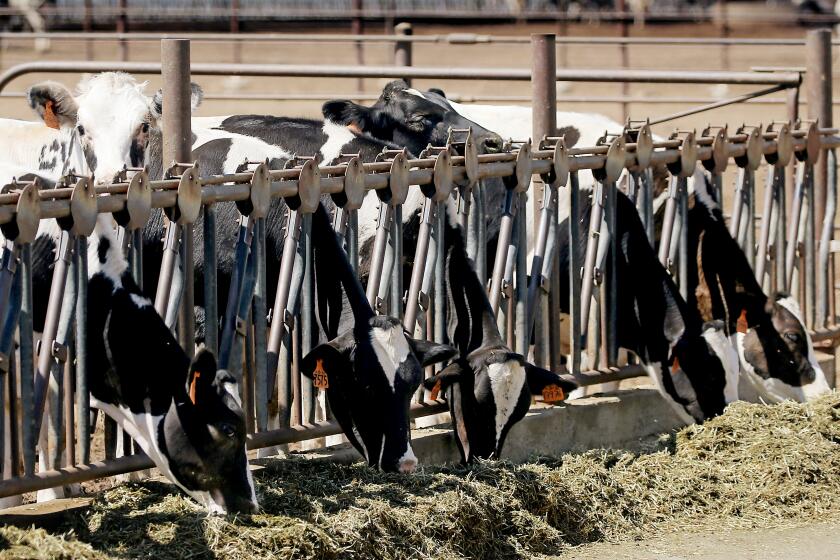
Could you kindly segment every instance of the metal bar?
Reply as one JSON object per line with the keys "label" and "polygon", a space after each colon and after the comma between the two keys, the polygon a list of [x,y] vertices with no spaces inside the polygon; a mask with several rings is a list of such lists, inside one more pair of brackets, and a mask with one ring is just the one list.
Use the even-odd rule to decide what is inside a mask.
{"label": "metal bar", "polygon": [[254,289],[252,319],[254,327],[254,365],[255,377],[254,382],[256,431],[265,431],[268,426],[268,408],[267,341],[267,311],[266,307],[267,285],[266,265],[267,261],[266,244],[266,218],[258,218],[256,224],[255,245],[254,249],[256,269],[256,284]]}
{"label": "metal bar", "polygon": [[527,339],[531,340],[535,328],[538,300],[541,300],[541,286],[546,285],[550,277],[545,274],[546,251],[552,222],[556,221],[554,210],[556,198],[556,189],[547,186],[543,188],[542,210],[531,263],[526,312],[527,321]]}
{"label": "metal bar", "polygon": [[606,348],[607,366],[612,367],[616,365],[618,357],[618,270],[618,247],[619,239],[617,229],[617,186],[614,182],[607,186],[606,204],[604,210],[604,219],[609,236],[609,252],[604,276],[606,288],[605,293],[607,297],[605,302],[607,321],[605,327],[607,335],[605,343]]}
{"label": "metal bar", "polygon": [[[246,293],[246,286],[251,260],[253,234],[255,219],[249,216],[240,216],[239,223],[239,229],[235,253],[235,264],[231,275],[226,307],[223,319],[223,325],[219,348],[218,363],[220,369],[226,369],[230,367],[241,373],[240,364],[234,362],[233,356],[236,352],[233,347],[242,341],[237,339],[237,332],[244,334],[244,328],[243,317],[239,314],[243,299],[250,300],[252,294]],[[236,375],[238,382],[240,377]]]}
{"label": "metal bar", "polygon": [[[0,380],[7,389],[8,401],[8,414],[10,441],[9,441],[11,469],[9,476],[20,476],[20,441],[18,437],[19,424],[17,396],[18,376],[16,368],[14,341],[20,315],[22,274],[17,270],[13,275],[8,298],[9,303],[3,316],[2,331],[0,331],[0,350],[5,358],[4,368],[7,379],[3,381],[0,374]],[[5,437],[5,426],[0,433]],[[0,455],[5,452],[5,445],[3,445]],[[17,253],[17,248],[13,248],[13,252]],[[5,410],[0,415],[5,416]],[[5,402],[0,398],[0,403]],[[16,262],[16,256],[12,262]]]}
{"label": "metal bar", "polygon": [[179,244],[181,229],[179,225],[171,221],[167,221],[165,231],[165,235],[163,245],[163,253],[159,277],[155,299],[155,308],[157,312],[161,317],[166,318],[173,278],[175,273],[176,261],[179,255]]}
{"label": "metal bar", "polygon": [[[76,241],[76,258],[77,291],[75,333],[76,353],[76,391],[77,425],[79,448],[79,461],[84,464],[90,462],[90,451],[91,441],[89,379],[87,347],[88,301],[88,252],[87,241],[85,237],[77,236]],[[134,231],[142,236],[142,231],[138,229]],[[139,236],[135,235],[134,240]]]}
{"label": "metal bar", "polygon": [[193,357],[195,346],[194,284],[194,232],[191,224],[182,229],[182,241],[179,248],[180,249],[181,293],[178,322],[179,342],[188,356]]}
{"label": "metal bar", "polygon": [[[311,233],[312,223],[312,215],[303,215],[302,230],[300,241],[304,254],[304,260],[303,279],[301,287],[301,314],[300,329],[301,333],[300,356],[304,356],[313,348],[314,290],[314,279],[313,260],[314,250]],[[315,403],[316,391],[312,381],[309,377],[299,375],[301,385],[301,423],[311,423],[315,421]]]}
{"label": "metal bar", "polygon": [[393,211],[392,206],[381,200],[373,251],[372,253],[366,295],[369,304],[376,312],[376,298],[381,280],[387,247],[388,237],[391,226]]}
{"label": "metal bar", "polygon": [[745,101],[787,89],[796,85],[777,85],[771,87],[730,98],[714,102],[650,120],[649,125],[659,124],[726,106],[741,103]]}
{"label": "metal bar", "polygon": [[680,196],[680,185],[678,177],[672,176],[670,179],[668,197],[666,201],[665,214],[663,219],[663,223],[658,257],[661,265],[670,271],[670,265],[669,260],[678,207],[678,203]]}
{"label": "metal bar", "polygon": [[833,236],[833,229],[836,212],[837,200],[836,185],[837,181],[836,154],[834,150],[826,150],[825,155],[827,169],[826,202],[824,219],[822,224],[819,245],[819,253],[817,259],[817,273],[816,318],[815,327],[824,327],[835,318],[829,314],[831,288],[830,277],[831,263],[829,258],[830,252],[830,246]]}
{"label": "metal bar", "polygon": [[758,246],[756,253],[755,274],[760,286],[764,283],[765,270],[768,257],[768,248],[770,243],[771,225],[774,207],[774,202],[777,198],[778,183],[777,178],[777,166],[774,165],[767,168],[767,178],[765,186],[764,200]]}
{"label": "metal bar", "polygon": [[[446,222],[446,211],[438,202],[438,210],[435,214],[434,237],[436,248],[434,255],[434,286],[433,305],[434,311],[433,315],[434,335],[433,341],[443,344],[446,340],[446,294],[444,281],[445,271],[446,244],[445,240]],[[435,365],[436,369],[443,368],[439,365]]]}
{"label": "metal bar", "polygon": [[419,299],[425,273],[426,261],[429,254],[429,250],[433,216],[435,203],[431,199],[425,198],[423,207],[420,222],[413,266],[406,302],[403,326],[410,333],[414,333],[418,314]]}
{"label": "metal bar", "polygon": [[32,475],[34,471],[36,442],[38,433],[35,426],[34,401],[34,357],[33,324],[32,269],[32,251],[31,244],[22,244],[20,250],[20,263],[22,283],[21,290],[21,307],[19,323],[20,355],[20,379],[22,411],[22,436],[24,468],[24,475]]}
{"label": "metal bar", "polygon": [[[785,256],[787,252],[786,227],[786,195],[787,187],[786,182],[787,178],[786,173],[786,169],[777,166],[777,175],[778,187],[776,190],[776,197],[774,201],[776,221],[775,238],[773,256],[775,260],[775,276],[776,280],[775,291],[787,292],[789,288],[787,282]],[[789,240],[790,243],[795,243],[795,240]]]}
{"label": "metal bar", "polygon": [[[808,32],[806,36],[806,64],[807,70],[805,80],[808,116],[812,119],[816,119],[821,127],[831,127],[833,123],[832,118],[832,60],[831,43],[832,31],[828,29],[816,29]],[[812,200],[813,207],[813,214],[817,224],[822,224],[825,216],[825,211],[827,180],[827,168],[825,158],[821,158],[814,166],[814,196]]]}
{"label": "metal bar", "polygon": [[474,200],[471,209],[471,216],[470,220],[476,224],[477,249],[475,259],[476,270],[483,285],[486,286],[487,274],[487,250],[486,209],[484,187],[481,181],[472,190]]}
{"label": "metal bar", "polygon": [[808,180],[808,176],[811,172],[809,164],[803,162],[798,164],[795,188],[791,205],[791,218],[788,231],[788,241],[785,260],[786,266],[786,283],[789,288],[793,290],[793,277],[796,260],[796,254],[798,247],[798,234],[804,208],[803,200],[805,195],[805,185]]}
{"label": "metal bar", "polygon": [[358,229],[358,214],[356,210],[349,211],[347,229],[347,252],[351,267],[354,273],[358,276],[359,262]]}
{"label": "metal bar", "polygon": [[582,333],[588,332],[588,326],[592,294],[594,284],[597,252],[601,230],[601,225],[603,218],[605,199],[604,187],[602,183],[595,182],[592,200],[592,207],[590,217],[590,222],[587,237],[586,249],[583,266],[581,286],[581,299],[580,326]]}
{"label": "metal bar", "polygon": [[[293,64],[259,64],[193,63],[187,72],[184,67],[184,76],[195,75],[293,77],[376,78],[496,80],[530,81],[531,71],[518,68],[498,68],[492,69],[470,68],[409,67]],[[557,81],[620,83],[624,82],[655,83],[696,84],[783,85],[796,86],[801,82],[800,74],[795,72],[726,72],[704,71],[626,70],[557,69]],[[48,61],[40,61],[18,64],[9,68],[0,75],[0,92],[14,79],[30,73],[72,73],[120,71],[136,74],[157,74],[161,72],[161,64],[150,62]],[[174,102],[166,106],[176,108]],[[188,109],[183,115],[190,114]]]}
{"label": "metal bar", "polygon": [[816,297],[816,279],[815,230],[816,223],[815,200],[815,172],[807,175],[809,179],[806,183],[805,196],[807,203],[807,213],[805,223],[804,251],[805,301],[804,309],[807,327],[811,328],[815,327]]}
{"label": "metal bar", "polygon": [[205,346],[212,351],[214,355],[218,355],[219,345],[219,325],[217,284],[218,270],[216,216],[217,212],[213,204],[204,206],[203,211],[203,243],[204,265],[203,283],[205,319]]}
{"label": "metal bar", "polygon": [[508,189],[506,193],[500,226],[489,294],[489,298],[494,316],[498,313],[499,306],[502,293],[502,284],[508,256],[508,248],[513,237],[513,219],[516,212],[516,196],[512,189]]}
{"label": "metal bar", "polygon": [[62,231],[58,241],[46,317],[38,355],[38,361],[37,374],[35,378],[33,417],[36,434],[40,431],[48,391],[51,368],[55,358],[54,346],[59,327],[66,282],[72,255],[72,248],[74,243],[69,232]]}
{"label": "metal bar", "polygon": [[580,243],[579,217],[580,213],[580,199],[578,173],[574,170],[569,177],[568,199],[569,215],[567,222],[569,243],[568,253],[569,270],[564,272],[568,273],[570,290],[568,296],[570,339],[571,351],[569,369],[572,373],[576,374],[580,371],[582,346],[581,330],[582,326],[581,317],[581,262],[578,248]]}
{"label": "metal bar", "polygon": [[401,205],[394,208],[393,225],[393,231],[389,241],[391,248],[390,252],[393,256],[393,264],[391,269],[390,294],[391,294],[389,315],[396,318],[401,319],[403,315],[403,260],[403,220],[402,207]]}
{"label": "metal bar", "polygon": [[519,214],[516,221],[517,241],[518,250],[516,254],[515,296],[515,350],[524,356],[528,356],[530,341],[527,337],[528,330],[527,325],[530,318],[527,314],[527,298],[528,294],[527,279],[527,216],[525,209],[527,202],[527,193],[523,192],[518,194],[518,205],[522,210]]}

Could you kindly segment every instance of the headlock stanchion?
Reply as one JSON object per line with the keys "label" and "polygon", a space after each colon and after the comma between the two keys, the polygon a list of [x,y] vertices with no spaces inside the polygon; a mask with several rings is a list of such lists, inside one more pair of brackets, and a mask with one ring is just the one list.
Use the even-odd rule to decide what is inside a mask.
{"label": "headlock stanchion", "polygon": [[[551,134],[534,150],[527,142],[497,154],[478,154],[470,131],[453,130],[447,147],[431,147],[414,160],[401,153],[384,153],[377,162],[362,163],[357,155],[343,155],[334,165],[319,167],[314,159],[297,158],[285,169],[269,169],[265,163],[249,164],[230,175],[201,177],[187,154],[168,155],[165,161],[176,162],[164,179],[150,182],[142,169],[129,169],[114,184],[95,184],[83,176],[45,191],[32,184],[14,184],[0,194],[0,226],[6,238],[0,257],[0,366],[2,390],[20,391],[19,410],[5,412],[14,436],[10,446],[14,467],[0,483],[1,497],[150,467],[149,459],[139,454],[91,465],[87,361],[84,329],[86,302],[87,249],[85,239],[99,214],[114,214],[137,281],[142,279],[141,231],[153,209],[163,209],[169,221],[155,309],[179,327],[182,343],[191,347],[190,252],[180,250],[179,239],[187,243],[203,208],[205,302],[206,344],[218,348],[223,363],[241,378],[251,450],[340,433],[336,423],[315,421],[312,381],[299,375],[300,358],[312,346],[313,278],[307,225],[323,194],[330,194],[336,204],[335,231],[344,238],[351,263],[359,257],[356,215],[368,190],[376,190],[383,207],[374,247],[367,295],[378,311],[399,316],[401,304],[401,208],[410,188],[420,188],[425,199],[402,322],[410,332],[432,314],[433,338],[442,339],[444,324],[444,205],[457,204],[458,222],[467,235],[469,252],[479,267],[485,249],[482,180],[503,178],[506,192],[489,294],[494,313],[505,306],[504,324],[515,349],[527,355],[537,320],[542,332],[536,360],[559,367],[560,349],[554,338],[545,348],[546,325],[540,302],[546,292],[555,297],[551,317],[566,296],[550,289],[562,274],[569,274],[569,370],[585,385],[621,379],[645,373],[639,365],[617,366],[616,220],[617,180],[627,171],[630,190],[652,240],[652,169],[668,169],[672,179],[659,255],[686,289],[687,184],[699,161],[710,174],[714,193],[721,199],[723,173],[733,158],[742,171],[733,212],[733,233],[756,261],[756,273],[763,284],[799,293],[818,339],[836,338],[840,331],[829,312],[835,303],[828,273],[831,258],[829,222],[836,208],[832,150],[840,145],[840,137],[814,123],[774,123],[765,130],[745,127],[730,136],[726,128],[710,127],[699,135],[682,131],[665,141],[654,141],[647,123],[631,123],[625,133],[606,144],[571,148]],[[41,219],[58,219],[61,229],[45,328],[36,365],[33,361],[32,245]],[[214,203],[236,202],[243,217],[243,233],[220,340],[214,339],[219,321],[216,305],[216,215]],[[69,444],[73,407],[55,408],[48,425],[50,445],[36,475],[36,444],[50,383],[70,400],[74,394],[62,367],[75,354],[75,419],[80,452],[61,463],[61,440]],[[289,209],[278,279],[266,278],[266,217],[270,203],[283,198]],[[534,174],[546,184],[528,283],[524,200]],[[830,156],[825,222],[820,223],[819,255],[815,250],[813,167],[825,150]],[[603,348],[598,368],[581,371],[581,357],[596,284],[601,292],[600,331],[589,337]],[[762,157],[771,165],[757,245],[753,239],[752,177]],[[568,270],[557,270],[558,197],[569,207]],[[579,217],[583,212],[579,173],[596,173],[589,229],[579,230]],[[791,213],[786,214],[784,167],[800,162]],[[266,324],[266,282],[278,282],[270,323]],[[442,406],[426,402],[412,405],[412,417],[441,412]],[[585,254],[578,254],[579,235],[587,235]],[[179,257],[182,263],[182,282],[173,281]],[[20,352],[14,352],[14,328],[18,328]],[[77,329],[71,330],[74,302]]]}

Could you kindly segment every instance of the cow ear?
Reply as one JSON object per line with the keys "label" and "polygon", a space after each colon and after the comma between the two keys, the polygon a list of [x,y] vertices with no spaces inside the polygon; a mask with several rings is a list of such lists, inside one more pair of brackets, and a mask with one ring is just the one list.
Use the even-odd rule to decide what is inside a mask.
{"label": "cow ear", "polygon": [[453,357],[458,353],[456,349],[447,345],[420,340],[407,337],[413,352],[423,367],[445,361]]}
{"label": "cow ear", "polygon": [[353,333],[350,331],[326,343],[321,344],[309,352],[301,361],[300,370],[302,374],[315,380],[316,374],[326,374],[327,378],[332,379],[340,372],[350,370],[352,366],[349,356],[353,343]]}
{"label": "cow ear", "polygon": [[542,395],[545,389],[553,385],[558,386],[566,395],[580,386],[571,375],[560,375],[526,362],[525,367],[526,375],[529,391],[535,395]]}
{"label": "cow ear", "polygon": [[444,91],[442,89],[436,88],[429,88],[428,91],[432,93],[434,93],[446,99],[446,95]]}
{"label": "cow ear", "polygon": [[190,401],[196,406],[200,406],[205,403],[210,399],[215,391],[213,386],[216,379],[217,371],[217,365],[216,360],[212,352],[202,347],[192,360],[189,370],[187,389]]}
{"label": "cow ear", "polygon": [[[190,103],[191,107],[191,111],[195,111],[203,100],[203,90],[196,82],[191,82],[190,86],[191,90]],[[152,114],[157,119],[162,118],[163,98],[163,90],[159,88],[155,94],[154,94],[152,102]]]}
{"label": "cow ear", "polygon": [[51,81],[46,81],[35,85],[27,90],[26,95],[28,103],[38,114],[48,127],[58,129],[64,126],[76,126],[78,106],[70,91],[62,84]]}
{"label": "cow ear", "polygon": [[438,391],[445,391],[448,387],[457,382],[460,381],[460,376],[464,371],[460,364],[456,362],[451,364],[438,373],[424,380],[423,384],[426,389],[430,391],[434,391],[436,386]]}
{"label": "cow ear", "polygon": [[372,126],[372,114],[371,109],[347,100],[333,100],[325,103],[322,107],[322,113],[325,119],[341,125],[352,127],[361,132],[368,131]]}

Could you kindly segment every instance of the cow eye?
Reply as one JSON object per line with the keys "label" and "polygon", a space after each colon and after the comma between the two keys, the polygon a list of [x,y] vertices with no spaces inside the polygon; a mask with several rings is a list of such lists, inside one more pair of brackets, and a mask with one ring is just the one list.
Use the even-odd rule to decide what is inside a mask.
{"label": "cow eye", "polygon": [[82,136],[85,135],[85,130],[84,128],[80,123],[77,127],[78,134]]}
{"label": "cow eye", "polygon": [[147,133],[149,129],[149,124],[147,123],[142,123],[141,128],[142,129],[140,129],[142,133]]}
{"label": "cow eye", "polygon": [[223,423],[218,426],[218,428],[226,437],[233,439],[236,435],[236,431],[235,427],[231,424],[227,423]]}
{"label": "cow eye", "polygon": [[798,343],[801,339],[799,333],[793,332],[789,332],[784,334],[784,337],[788,340],[794,343]]}

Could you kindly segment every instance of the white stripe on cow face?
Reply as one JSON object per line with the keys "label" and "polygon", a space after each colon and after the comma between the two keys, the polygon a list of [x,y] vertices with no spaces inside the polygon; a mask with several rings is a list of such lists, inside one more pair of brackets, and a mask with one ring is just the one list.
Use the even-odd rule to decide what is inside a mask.
{"label": "white stripe on cow face", "polygon": [[323,163],[327,164],[339,156],[344,146],[355,138],[355,134],[345,126],[326,120],[322,129],[327,138],[325,142],[320,149]]}
{"label": "white stripe on cow face", "polygon": [[694,418],[686,411],[684,407],[675,401],[666,391],[664,385],[664,378],[665,372],[660,361],[652,364],[642,364],[649,377],[654,383],[657,390],[665,399],[683,422],[689,425],[696,422]]}
{"label": "white stripe on cow face", "polygon": [[725,376],[724,398],[726,403],[728,404],[738,400],[739,360],[738,354],[732,342],[725,334],[721,328],[717,328],[712,327],[704,330],[702,335],[710,349],[717,357],[724,368]]}
{"label": "white stripe on cow face", "polygon": [[418,461],[416,456],[413,451],[412,446],[408,443],[406,451],[398,460],[398,468],[401,473],[408,474],[413,473],[416,468]]}
{"label": "white stripe on cow face", "polygon": [[488,375],[493,395],[496,412],[495,416],[496,430],[496,447],[498,445],[503,429],[507,424],[519,400],[526,378],[525,370],[517,360],[509,360],[502,363],[494,363],[487,366]]}
{"label": "white stripe on cow face", "polygon": [[396,374],[399,367],[411,352],[401,325],[397,324],[389,328],[371,327],[371,343],[382,370],[385,374],[392,392],[394,391]]}
{"label": "white stripe on cow face", "polygon": [[411,88],[409,88],[403,91],[406,93],[419,97],[423,99],[427,99],[425,95],[419,91],[415,89]]}

